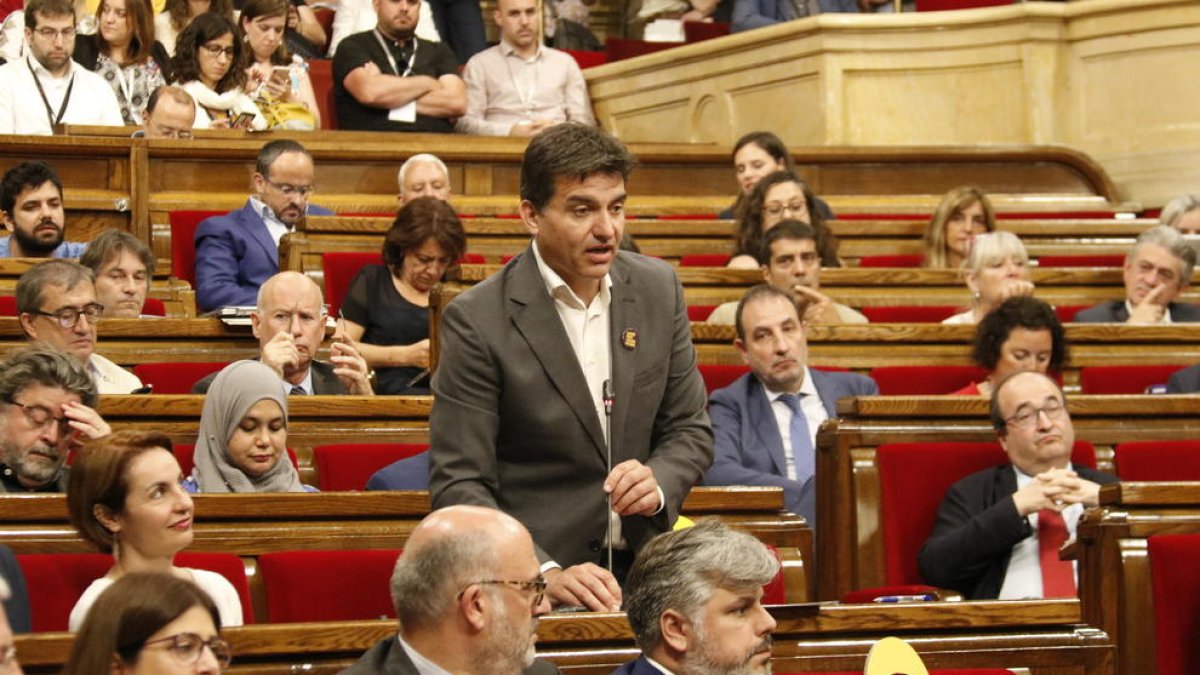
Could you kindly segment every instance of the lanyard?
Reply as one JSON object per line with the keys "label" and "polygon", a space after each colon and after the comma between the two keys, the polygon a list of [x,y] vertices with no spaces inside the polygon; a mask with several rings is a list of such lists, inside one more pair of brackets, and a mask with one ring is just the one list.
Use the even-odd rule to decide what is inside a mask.
{"label": "lanyard", "polygon": [[73,89],[74,77],[73,72],[62,102],[56,117],[37,75],[33,69],[27,57],[26,62],[32,77],[45,106],[47,116],[52,132],[55,126],[60,124],[66,109]]}
{"label": "lanyard", "polygon": [[413,41],[413,49],[406,65],[406,67],[402,74],[398,68],[396,60],[380,32],[376,29],[374,32],[377,39],[382,48],[394,74],[400,77],[406,77],[411,73],[415,60],[419,43],[416,37],[411,38]]}
{"label": "lanyard", "polygon": [[[512,84],[527,118],[531,117],[534,109],[534,103],[539,77],[540,49],[532,63],[527,62],[519,55],[514,52],[504,56],[504,62]],[[513,69],[510,60],[514,56],[522,61],[524,66],[521,70],[521,78],[527,86],[523,88]]]}

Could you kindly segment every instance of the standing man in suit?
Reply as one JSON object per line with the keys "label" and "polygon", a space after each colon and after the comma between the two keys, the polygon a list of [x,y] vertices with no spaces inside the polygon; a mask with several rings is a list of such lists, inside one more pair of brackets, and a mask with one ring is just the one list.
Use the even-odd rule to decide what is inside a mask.
{"label": "standing man in suit", "polygon": [[1145,230],[1139,236],[1134,247],[1127,256],[1124,266],[1125,300],[1102,303],[1078,312],[1073,320],[1083,323],[1111,322],[1135,324],[1164,324],[1184,322],[1200,322],[1200,307],[1176,301],[1189,284],[1197,257],[1196,252],[1177,230],[1170,226],[1160,225]]}
{"label": "standing man in suit", "polygon": [[613,675],[771,675],[772,632],[777,623],[762,605],[763,586],[777,575],[780,565],[774,555],[759,541],[747,533],[731,530],[719,521],[712,520],[658,536],[642,550],[631,571],[626,586],[626,615],[643,656],[620,667]]}
{"label": "standing man in suit", "polygon": [[[523,159],[520,184],[522,218],[534,241],[497,274],[459,296],[445,309],[440,328],[441,358],[433,379],[434,403],[431,415],[431,495],[435,508],[461,502],[497,507],[517,517],[533,534],[552,604],[611,610],[620,608],[619,571],[652,536],[670,528],[687,493],[711,462],[711,432],[680,282],[669,264],[617,249],[624,228],[625,182],[635,160],[617,139],[591,126],[565,122],[542,132],[529,143]],[[613,544],[616,575],[596,563],[606,562],[606,542]],[[612,383],[611,414],[605,409],[605,382]]]}
{"label": "standing man in suit", "polygon": [[196,257],[195,270],[197,303],[201,311],[209,311],[225,306],[247,306],[255,304],[258,289],[264,281],[279,271],[278,250],[282,236],[294,230],[295,225],[309,214],[332,215],[330,210],[307,203],[314,188],[314,163],[311,155],[298,141],[278,140],[265,144],[259,152],[253,181],[255,192],[242,209],[203,220],[194,236]]}
{"label": "standing man in suit", "polygon": [[[325,337],[327,313],[320,287],[310,278],[300,272],[286,271],[273,276],[264,283],[259,291],[256,309],[251,316],[252,331],[260,344],[259,360],[273,369],[280,377],[284,395],[374,395],[369,379],[370,368],[358,352],[356,342],[343,335],[335,335],[330,348],[332,362],[324,362],[314,359]],[[217,373],[212,373],[193,385],[193,393],[206,394]]]}
{"label": "standing man in suit", "polygon": [[710,408],[715,439],[714,462],[704,478],[707,485],[747,485],[783,487],[787,509],[805,517],[811,527],[816,525],[815,437],[822,421],[835,416],[837,400],[844,397],[878,395],[878,386],[868,377],[847,373],[824,372],[808,368],[804,310],[789,292],[772,285],[758,285],[748,290],[737,306],[735,345],[751,372],[712,394]]}
{"label": "standing man in suit", "polygon": [[1002,380],[992,393],[989,412],[997,436],[1011,463],[977,472],[952,485],[939,508],[935,528],[918,555],[922,576],[931,584],[958,590],[969,599],[1014,599],[1034,597],[1076,596],[1074,563],[1058,560],[1058,549],[1072,536],[1085,507],[1097,506],[1100,485],[1117,482],[1117,478],[1070,462],[1075,435],[1063,394],[1054,379],[1034,371],[1021,371]]}
{"label": "standing man in suit", "polygon": [[534,659],[538,618],[550,609],[545,597],[546,583],[541,574],[529,532],[516,520],[498,510],[471,506],[456,506],[432,512],[414,529],[396,563],[391,580],[391,594],[399,622],[399,632],[376,644],[341,675],[425,675],[433,672],[466,675],[552,675],[559,672],[551,663]]}

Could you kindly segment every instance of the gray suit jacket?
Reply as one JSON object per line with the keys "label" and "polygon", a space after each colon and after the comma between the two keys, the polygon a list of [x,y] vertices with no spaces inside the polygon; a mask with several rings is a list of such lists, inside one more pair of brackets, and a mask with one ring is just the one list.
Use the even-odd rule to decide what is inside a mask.
{"label": "gray suit jacket", "polygon": [[[809,526],[815,529],[816,483],[811,479],[803,483],[787,478],[786,456],[777,422],[761,383],[752,373],[747,373],[727,387],[714,391],[709,404],[715,439],[713,464],[704,477],[705,485],[735,485],[776,486],[784,488],[786,509],[808,519]],[[835,417],[837,400],[844,397],[878,395],[878,389],[874,381],[861,375],[810,369],[809,374],[829,417]]]}
{"label": "gray suit jacket", "polygon": [[[312,374],[312,385],[314,395],[347,395],[347,391],[334,373],[334,366],[328,363],[312,360],[310,367]],[[211,373],[195,383],[192,389],[192,394],[206,394],[218,373]]]}
{"label": "gray suit jacket", "polygon": [[[418,670],[400,644],[396,636],[392,635],[373,646],[354,664],[340,672],[339,675],[419,675]],[[537,658],[532,665],[522,671],[522,675],[554,675],[560,672],[552,663]]]}
{"label": "gray suit jacket", "polygon": [[[461,503],[495,506],[515,516],[532,532],[540,561],[554,560],[564,567],[598,560],[607,524],[607,508],[602,485],[607,474],[604,423],[597,414],[582,371],[529,248],[501,270],[449,303],[440,324],[441,357],[433,381],[434,401],[430,419],[431,496],[434,508]],[[623,534],[634,550],[673,523],[685,496],[711,462],[712,438],[680,283],[672,268],[661,261],[621,251],[612,268],[611,363],[615,394],[611,425],[613,437],[612,465],[634,458],[650,466],[665,498],[665,507],[655,516],[622,518]]]}
{"label": "gray suit jacket", "polygon": [[[1106,322],[1123,323],[1129,320],[1129,313],[1124,300],[1101,303],[1078,312],[1074,318],[1074,322],[1085,323],[1102,323]],[[1173,322],[1200,322],[1200,307],[1186,303],[1173,303],[1169,304],[1167,308]]]}
{"label": "gray suit jacket", "polygon": [[1167,393],[1193,393],[1200,392],[1200,365],[1195,365],[1176,372],[1171,375],[1168,381],[1167,388]]}

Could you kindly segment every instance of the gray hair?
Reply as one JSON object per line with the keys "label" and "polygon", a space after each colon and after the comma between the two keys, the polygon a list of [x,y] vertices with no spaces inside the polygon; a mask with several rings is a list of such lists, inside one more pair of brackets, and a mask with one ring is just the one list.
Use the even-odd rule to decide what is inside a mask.
{"label": "gray hair", "polygon": [[94,275],[90,269],[72,260],[52,259],[37,264],[22,274],[18,281],[15,293],[18,312],[33,314],[39,311],[43,293],[47,286],[60,286],[69,291],[84,281],[94,284]]}
{"label": "gray hair", "polygon": [[72,356],[52,348],[41,346],[31,346],[12,351],[0,366],[0,401],[11,402],[16,395],[32,384],[61,389],[79,396],[84,405],[95,408],[98,396],[95,383],[83,364]]}
{"label": "gray hair", "polygon": [[977,275],[989,264],[1012,257],[1024,264],[1028,264],[1029,256],[1023,243],[1015,234],[1005,231],[995,231],[977,235],[974,239],[969,253],[963,263],[962,269],[963,273],[971,273]]}
{"label": "gray hair", "polygon": [[717,588],[740,591],[765,585],[779,572],[780,563],[764,544],[749,534],[731,529],[717,519],[701,521],[692,527],[657,535],[639,554],[627,578],[624,592],[626,613],[639,647],[648,652],[662,641],[660,617],[667,610],[674,610],[694,620]]}
{"label": "gray hair", "polygon": [[420,153],[411,157],[402,164],[398,171],[397,178],[399,186],[399,194],[403,195],[405,191],[405,179],[410,166],[423,163],[429,163],[437,166],[445,178],[447,184],[447,188],[451,188],[449,171],[447,167],[443,161],[435,155],[428,153]]}
{"label": "gray hair", "polygon": [[1144,230],[1137,238],[1135,245],[1126,258],[1126,263],[1132,263],[1141,247],[1147,244],[1152,244],[1160,246],[1165,249],[1180,262],[1180,275],[1179,282],[1180,286],[1186,285],[1190,282],[1197,257],[1195,251],[1181,233],[1173,227],[1165,225],[1157,225]]}
{"label": "gray hair", "polygon": [[1180,218],[1187,213],[1196,210],[1200,209],[1200,197],[1190,194],[1186,194],[1175,198],[1168,203],[1162,210],[1160,214],[1159,222],[1164,225],[1175,226]]}
{"label": "gray hair", "polygon": [[455,594],[468,584],[487,578],[499,564],[492,537],[480,535],[479,530],[443,534],[418,548],[407,550],[398,558],[390,583],[393,603],[401,625],[416,627],[431,625],[440,620],[451,606]]}

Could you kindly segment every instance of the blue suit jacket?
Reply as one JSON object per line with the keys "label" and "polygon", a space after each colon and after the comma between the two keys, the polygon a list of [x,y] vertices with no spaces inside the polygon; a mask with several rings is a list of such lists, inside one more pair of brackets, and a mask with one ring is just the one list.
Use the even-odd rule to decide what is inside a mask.
{"label": "blue suit jacket", "polygon": [[[262,218],[252,207],[249,200],[243,208],[221,216],[213,216],[201,222],[194,236],[196,257],[195,270],[197,304],[201,312],[232,305],[252,306],[256,304],[258,289],[267,279],[279,271],[278,250]],[[316,215],[332,215],[332,211],[310,204],[308,213]]]}
{"label": "blue suit jacket", "polygon": [[[714,461],[704,478],[705,485],[777,486],[784,488],[785,506],[789,511],[805,517],[811,527],[815,527],[816,493],[815,479],[801,482],[787,478],[785,452],[777,423],[762,385],[752,373],[747,373],[730,385],[713,393],[709,403],[714,435]],[[878,395],[878,389],[874,381],[864,376],[848,373],[826,372],[809,368],[809,373],[820,398],[830,417],[836,417],[836,401],[842,397]]]}
{"label": "blue suit jacket", "polygon": [[662,675],[661,672],[648,662],[644,656],[640,656],[638,659],[625,663],[613,672],[612,675]]}
{"label": "blue suit jacket", "polygon": [[[734,0],[731,32],[738,32],[772,25],[785,21],[790,14],[791,0]],[[818,0],[821,13],[859,13],[856,0]]]}
{"label": "blue suit jacket", "polygon": [[398,490],[429,490],[429,453],[426,451],[394,462],[376,472],[371,476],[366,485],[366,490],[371,491]]}

